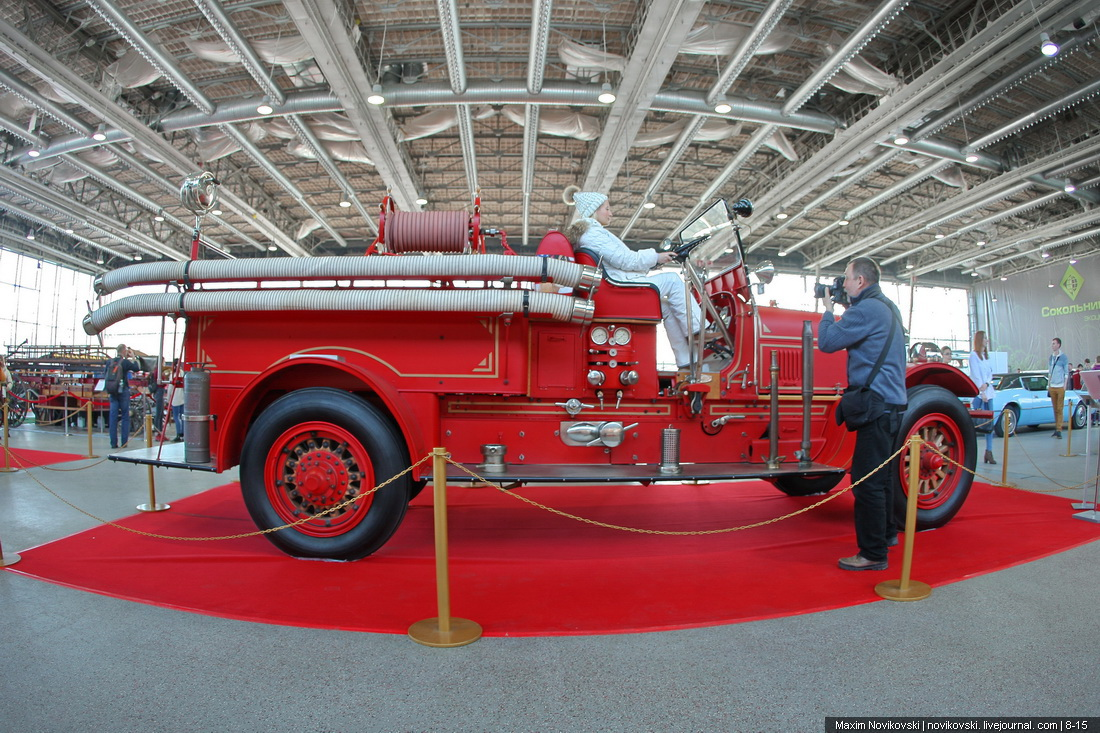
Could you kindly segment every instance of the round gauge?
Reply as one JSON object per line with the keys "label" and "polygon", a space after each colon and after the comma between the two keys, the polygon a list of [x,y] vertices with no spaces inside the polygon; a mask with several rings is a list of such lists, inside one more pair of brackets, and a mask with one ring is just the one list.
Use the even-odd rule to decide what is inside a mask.
{"label": "round gauge", "polygon": [[592,342],[598,345],[603,345],[607,343],[609,336],[608,330],[604,327],[600,326],[596,326],[591,331],[590,335]]}
{"label": "round gauge", "polygon": [[620,327],[613,332],[611,336],[611,342],[618,345],[625,345],[629,343],[632,335],[629,329],[624,327]]}

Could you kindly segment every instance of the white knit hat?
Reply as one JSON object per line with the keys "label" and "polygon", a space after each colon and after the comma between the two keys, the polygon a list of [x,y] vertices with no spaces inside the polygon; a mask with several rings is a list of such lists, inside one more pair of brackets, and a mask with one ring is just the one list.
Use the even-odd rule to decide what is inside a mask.
{"label": "white knit hat", "polygon": [[601,193],[580,191],[579,187],[571,186],[566,189],[563,198],[566,203],[575,205],[578,218],[591,218],[597,209],[598,209],[608,200],[608,196]]}

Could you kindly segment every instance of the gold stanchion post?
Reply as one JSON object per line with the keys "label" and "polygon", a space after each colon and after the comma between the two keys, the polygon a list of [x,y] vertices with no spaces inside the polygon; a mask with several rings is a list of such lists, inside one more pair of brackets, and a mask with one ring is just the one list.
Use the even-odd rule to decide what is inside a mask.
{"label": "gold stanchion post", "polygon": [[0,548],[0,568],[1,568],[16,564],[21,558],[18,554],[10,553],[4,553],[1,545]]}
{"label": "gold stanchion post", "polygon": [[92,407],[92,401],[90,398],[86,404],[86,424],[88,432],[88,451],[87,458],[97,458],[93,451],[93,427],[92,422],[93,418]]}
{"label": "gold stanchion post", "polygon": [[[145,512],[158,512],[170,509],[170,505],[166,504],[158,504],[156,500],[154,474],[154,466],[150,463],[147,467],[148,474],[149,496],[149,503],[138,505],[135,509]],[[152,423],[152,415],[146,414],[144,426],[146,435],[146,448],[153,448]]]}
{"label": "gold stanchion post", "polygon": [[1009,441],[1010,437],[1009,430],[1009,419],[1008,410],[1006,409],[1002,412],[1003,436],[1003,448],[1001,485],[1008,485],[1007,478],[1009,447]]}
{"label": "gold stanchion post", "polygon": [[1061,457],[1075,457],[1079,455],[1072,452],[1072,434],[1073,424],[1074,404],[1072,399],[1067,401],[1068,409],[1067,431],[1066,442],[1067,452]]}
{"label": "gold stanchion post", "polygon": [[411,639],[423,645],[434,647],[456,647],[470,644],[482,636],[482,628],[475,621],[450,617],[448,541],[447,536],[446,449],[437,446],[433,451],[433,484],[437,593],[438,617],[418,621],[410,626],[408,634]]}
{"label": "gold stanchion post", "polygon": [[918,581],[910,581],[910,575],[916,526],[917,501],[919,489],[919,467],[921,439],[917,434],[909,437],[909,467],[907,508],[905,526],[905,539],[901,580],[887,580],[876,585],[875,590],[884,599],[899,601],[913,601],[925,599],[931,595],[933,589],[928,584]]}
{"label": "gold stanchion post", "polygon": [[10,460],[9,437],[9,410],[7,398],[4,398],[2,407],[3,435],[4,467],[0,468],[0,472],[13,472],[19,470],[11,466]]}

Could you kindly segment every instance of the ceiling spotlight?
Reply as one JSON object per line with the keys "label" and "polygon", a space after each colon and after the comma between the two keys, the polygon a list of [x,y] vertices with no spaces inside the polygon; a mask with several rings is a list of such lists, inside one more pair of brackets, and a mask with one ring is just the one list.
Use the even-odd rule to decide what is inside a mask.
{"label": "ceiling spotlight", "polygon": [[136,253],[138,254],[135,254],[133,259],[136,261],[140,261],[143,259],[143,255],[140,253]]}
{"label": "ceiling spotlight", "polygon": [[33,230],[28,230],[27,234],[26,235],[26,239],[33,241],[35,240],[35,234]]}
{"label": "ceiling spotlight", "polygon": [[1001,278],[1000,276],[1000,281],[1005,282],[1003,281],[1007,281],[1008,277],[1006,276],[1002,276]]}
{"label": "ceiling spotlight", "polygon": [[894,143],[899,146],[906,145],[910,142],[910,138],[904,133],[899,133],[894,139]]}
{"label": "ceiling spotlight", "polygon": [[601,87],[601,91],[598,97],[598,101],[603,104],[613,104],[616,100],[616,96],[614,93],[610,84],[606,82],[604,82]]}
{"label": "ceiling spotlight", "polygon": [[1078,260],[1076,258],[1072,258],[1069,260],[1069,264],[1077,264]]}
{"label": "ceiling spotlight", "polygon": [[1053,288],[1054,286],[1052,282],[1048,282],[1048,288]]}
{"label": "ceiling spotlight", "polygon": [[70,228],[67,228],[64,230],[66,234],[72,235],[74,233],[74,229]]}
{"label": "ceiling spotlight", "polygon": [[166,219],[165,218],[162,212],[158,212],[158,213],[154,215],[153,219],[157,222],[162,222]]}
{"label": "ceiling spotlight", "polygon": [[100,142],[105,141],[107,137],[104,125],[100,123],[96,128],[92,135],[92,139]]}
{"label": "ceiling spotlight", "polygon": [[778,256],[781,257],[786,257],[788,253],[786,251],[782,251],[782,250],[778,252]]}
{"label": "ceiling spotlight", "polygon": [[965,161],[969,163],[973,163],[979,161],[979,157],[976,153],[970,152],[965,157]]}
{"label": "ceiling spotlight", "polygon": [[656,206],[655,202],[650,201],[646,201],[642,205],[644,209],[652,209],[656,207]]}
{"label": "ceiling spotlight", "polygon": [[978,240],[976,243],[977,246],[980,247],[984,246],[988,243],[984,240]]}
{"label": "ceiling spotlight", "polygon": [[971,272],[971,277],[977,277],[979,276],[977,272]]}
{"label": "ceiling spotlight", "polygon": [[256,108],[256,112],[261,115],[268,115],[272,114],[274,110],[270,103],[270,101],[266,96],[259,104]]}
{"label": "ceiling spotlight", "polygon": [[775,218],[779,220],[784,220],[788,218],[788,214],[784,211],[780,210],[780,211],[776,213]]}
{"label": "ceiling spotlight", "polygon": [[215,209],[210,212],[210,213],[215,216],[221,216],[223,212],[219,209]]}
{"label": "ceiling spotlight", "polygon": [[352,206],[352,202],[346,197],[339,200],[339,206],[342,208],[349,208]]}
{"label": "ceiling spotlight", "polygon": [[382,93],[382,89],[381,85],[377,83],[373,85],[371,93],[367,98],[367,103],[374,105],[384,105],[385,99]]}
{"label": "ceiling spotlight", "polygon": [[848,226],[851,222],[847,219],[841,219],[837,222],[838,226]]}
{"label": "ceiling spotlight", "polygon": [[911,263],[906,263],[905,268],[906,270],[914,269],[915,265],[914,264],[910,262]]}
{"label": "ceiling spotlight", "polygon": [[1072,193],[1077,190],[1075,185],[1071,181],[1067,181],[1064,186],[1064,191],[1067,193]]}
{"label": "ceiling spotlight", "polygon": [[272,251],[273,252],[278,250],[277,246],[273,244],[269,244],[267,248],[268,251]]}
{"label": "ceiling spotlight", "polygon": [[419,196],[415,202],[418,206],[425,206],[428,202],[427,198],[423,196]]}
{"label": "ceiling spotlight", "polygon": [[1056,56],[1060,50],[1060,46],[1056,43],[1052,41],[1048,33],[1042,31],[1040,35],[1041,43],[1040,49],[1043,56],[1051,57]]}
{"label": "ceiling spotlight", "polygon": [[100,265],[104,264],[104,260],[102,256],[99,256],[96,261],[96,263]]}
{"label": "ceiling spotlight", "polygon": [[41,152],[39,149],[32,147],[27,153],[29,157],[36,158],[40,156]]}
{"label": "ceiling spotlight", "polygon": [[1049,252],[1044,250],[1041,254],[1042,258],[1048,258],[1052,255]]}
{"label": "ceiling spotlight", "polygon": [[945,238],[946,235],[942,233],[937,233],[934,238],[938,240]]}
{"label": "ceiling spotlight", "polygon": [[716,113],[721,114],[727,114],[732,111],[732,106],[725,97],[717,99],[713,108]]}

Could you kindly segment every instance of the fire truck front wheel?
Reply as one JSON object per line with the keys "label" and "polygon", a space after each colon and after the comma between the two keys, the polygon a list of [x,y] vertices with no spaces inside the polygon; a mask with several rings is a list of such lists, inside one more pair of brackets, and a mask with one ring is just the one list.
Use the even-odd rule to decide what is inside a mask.
{"label": "fire truck front wheel", "polygon": [[[917,476],[918,482],[917,529],[931,529],[943,526],[957,513],[965,501],[972,483],[977,453],[977,443],[971,420],[965,407],[955,395],[943,387],[932,385],[921,385],[908,390],[908,404],[899,433],[899,447],[908,441],[911,435],[918,435],[922,440],[918,459]],[[898,524],[904,526],[905,499],[908,487],[910,462],[909,454],[906,450],[893,462],[891,474],[898,497]]]}
{"label": "fire truck front wheel", "polygon": [[392,536],[404,517],[411,488],[407,475],[370,494],[371,489],[410,465],[403,442],[385,415],[361,398],[334,388],[310,388],[291,392],[275,401],[259,415],[247,433],[240,463],[240,480],[247,509],[261,530],[292,524],[296,525],[264,535],[284,552],[297,557],[355,560],[375,552]]}

